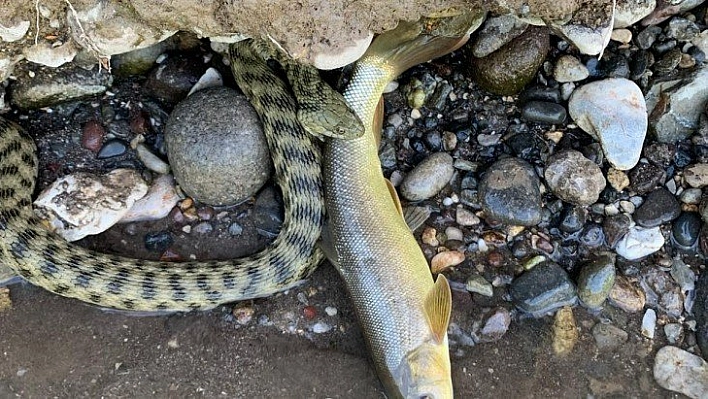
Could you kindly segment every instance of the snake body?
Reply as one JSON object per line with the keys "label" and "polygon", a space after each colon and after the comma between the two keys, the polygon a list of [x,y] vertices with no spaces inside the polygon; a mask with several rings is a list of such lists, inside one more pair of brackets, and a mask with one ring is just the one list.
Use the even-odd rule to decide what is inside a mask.
{"label": "snake body", "polygon": [[324,257],[314,246],[320,235],[324,212],[321,182],[320,150],[315,140],[302,126],[297,118],[298,107],[286,84],[272,72],[263,59],[247,42],[232,44],[232,67],[237,83],[251,101],[261,120],[275,168],[275,180],[282,190],[285,215],[280,233],[271,245],[253,256],[236,260],[175,263],[138,260],[98,253],[73,245],[45,229],[32,210],[32,198],[37,171],[36,147],[30,136],[17,125],[0,117],[0,261],[28,281],[55,293],[105,307],[120,309],[148,311],[183,311],[213,308],[219,304],[268,295],[287,289],[309,274]]}

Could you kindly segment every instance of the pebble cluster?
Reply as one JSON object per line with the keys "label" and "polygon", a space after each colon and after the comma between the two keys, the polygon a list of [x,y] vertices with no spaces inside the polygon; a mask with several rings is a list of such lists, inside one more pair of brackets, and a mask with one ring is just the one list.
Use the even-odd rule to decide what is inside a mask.
{"label": "pebble cluster", "polygon": [[[599,350],[612,350],[633,339],[655,346],[655,380],[662,386],[698,398],[708,387],[691,385],[697,369],[707,370],[704,358],[708,357],[708,279],[704,261],[708,253],[708,26],[707,6],[693,1],[693,9],[629,1],[636,6],[621,8],[607,34],[610,40],[601,57],[585,54],[578,49],[595,48],[594,38],[533,25],[509,16],[490,17],[465,47],[450,56],[412,69],[401,76],[384,97],[386,110],[379,153],[385,174],[397,188],[405,206],[427,207],[432,216],[415,232],[435,274],[447,274],[455,291],[485,305],[479,309],[455,309],[449,335],[453,351],[502,338],[512,323],[555,313],[553,350],[560,355],[572,351],[579,332],[572,314],[581,308],[598,319],[589,330]],[[174,235],[215,235],[225,233],[238,238],[244,231],[243,219],[248,219],[264,238],[276,237],[282,218],[277,189],[262,184],[269,165],[263,140],[243,145],[242,138],[258,136],[258,124],[239,95],[222,88],[204,90],[187,98],[187,93],[207,69],[230,76],[218,55],[194,40],[192,52],[149,51],[116,58],[117,73],[134,74],[132,66],[158,61],[141,88],[159,102],[144,102],[139,110],[121,118],[102,108],[98,118],[87,118],[75,142],[96,158],[113,165],[145,165],[157,175],[168,170],[148,166],[149,154],[167,157],[184,195],[167,206],[172,230],[152,231],[144,237],[145,247],[169,260],[190,256],[171,251]],[[297,331],[310,335],[336,332],[336,308],[315,306],[304,298],[302,315],[258,316],[246,305],[233,309],[234,322],[243,325],[284,320],[283,329],[294,330],[300,316],[308,327]],[[112,86],[100,75],[65,67],[57,80],[19,80],[13,87],[12,103],[23,108],[46,107],[48,99],[34,97],[32,86],[55,85],[49,92],[66,91],[65,82],[70,82],[83,97],[95,85]],[[244,216],[235,215],[228,205],[250,198],[253,208]],[[210,153],[238,164],[210,168]],[[219,140],[197,140],[194,136],[207,131]],[[476,323],[457,315],[476,311]],[[693,369],[670,367],[678,362],[697,365]],[[144,144],[130,143],[134,135],[145,135]],[[639,320],[640,328],[629,327],[628,318]],[[235,114],[222,120],[223,109],[232,109]],[[174,109],[169,118],[163,109]]]}

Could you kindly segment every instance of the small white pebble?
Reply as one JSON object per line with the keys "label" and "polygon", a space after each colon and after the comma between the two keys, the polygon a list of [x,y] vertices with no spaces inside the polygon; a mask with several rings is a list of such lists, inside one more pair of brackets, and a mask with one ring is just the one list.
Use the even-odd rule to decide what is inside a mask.
{"label": "small white pebble", "polygon": [[329,316],[331,317],[336,316],[338,312],[337,308],[331,306],[327,306],[325,309],[325,313]]}
{"label": "small white pebble", "polygon": [[423,116],[422,115],[419,109],[412,109],[410,116],[415,120],[419,119]]}
{"label": "small white pebble", "polygon": [[191,225],[184,225],[181,230],[185,233],[187,234],[191,233],[191,229],[192,229]]}
{"label": "small white pebble", "polygon": [[329,324],[322,322],[318,322],[312,326],[312,332],[316,334],[320,334],[325,333],[331,330],[332,328]]}
{"label": "small white pebble", "polygon": [[444,206],[449,206],[453,205],[454,201],[449,197],[445,197],[442,202]]}
{"label": "small white pebble", "polygon": [[647,309],[643,317],[641,330],[641,334],[647,338],[652,339],[654,338],[657,318],[655,311],[652,309]]}
{"label": "small white pebble", "polygon": [[386,94],[386,93],[390,93],[394,91],[399,87],[399,83],[396,81],[392,81],[388,83],[384,89],[383,93]]}

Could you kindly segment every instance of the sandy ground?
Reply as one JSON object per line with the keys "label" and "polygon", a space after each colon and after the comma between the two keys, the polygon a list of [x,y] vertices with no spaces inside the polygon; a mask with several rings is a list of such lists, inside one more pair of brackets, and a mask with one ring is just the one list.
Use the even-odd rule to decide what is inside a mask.
{"label": "sandy ground", "polygon": [[[220,308],[209,312],[145,317],[105,311],[50,294],[28,285],[12,285],[13,309],[0,314],[0,398],[142,398],[222,397],[277,398],[379,398],[384,396],[368,359],[366,349],[336,272],[326,264],[304,285],[285,294],[255,301],[256,318],[247,327],[239,326],[230,316],[230,308]],[[583,311],[576,311],[581,329],[580,341],[570,356],[559,358],[551,353],[551,318],[514,321],[510,330],[501,340],[472,347],[453,346],[451,350],[456,398],[526,397],[601,398],[679,397],[658,387],[651,375],[652,354],[659,346],[637,337],[638,326],[629,320],[630,340],[616,351],[598,351],[588,328],[595,322]],[[260,325],[255,321],[261,314],[272,315],[285,310],[302,311],[296,294],[317,286],[324,287],[321,299],[311,304],[317,307],[334,306],[339,310],[335,323],[340,329],[306,338],[281,332],[277,327]],[[462,322],[478,305],[466,294],[455,293],[453,322]]]}

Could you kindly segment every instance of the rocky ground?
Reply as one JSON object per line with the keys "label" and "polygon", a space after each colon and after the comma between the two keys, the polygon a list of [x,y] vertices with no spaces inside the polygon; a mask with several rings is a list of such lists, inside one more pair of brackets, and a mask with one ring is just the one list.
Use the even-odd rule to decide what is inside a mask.
{"label": "rocky ground", "polygon": [[[385,173],[397,187],[405,205],[428,208],[432,216],[415,232],[434,272],[446,274],[454,286],[454,306],[450,336],[455,386],[460,397],[677,397],[676,391],[695,398],[707,395],[708,336],[708,280],[704,265],[708,249],[708,114],[708,17],[705,4],[692,9],[664,8],[660,14],[638,11],[624,27],[617,24],[601,59],[580,53],[584,43],[550,34],[548,28],[529,26],[510,17],[490,18],[467,46],[447,57],[414,68],[400,77],[385,96],[386,112],[380,155]],[[156,179],[168,160],[183,192],[203,201],[176,198],[164,219],[119,224],[99,236],[85,238],[80,244],[107,251],[154,259],[227,259],[263,248],[277,233],[281,217],[278,191],[269,184],[255,193],[252,187],[268,170],[268,159],[254,142],[259,134],[246,111],[227,113],[245,107],[238,91],[212,87],[183,100],[201,76],[220,76],[225,86],[235,88],[228,67],[207,42],[182,33],[157,46],[113,58],[113,74],[71,66],[50,70],[20,63],[7,89],[12,108],[3,116],[21,123],[39,142],[41,187],[73,171],[105,172],[121,167],[139,170],[148,183]],[[283,294],[205,313],[143,318],[105,312],[22,285],[10,286],[11,309],[0,313],[0,393],[7,396],[206,397],[376,397],[381,390],[365,357],[365,348],[341,283],[330,265],[323,265],[307,283]],[[48,102],[34,94],[47,85],[45,92],[101,93],[82,101]],[[232,165],[215,165],[214,159],[245,161],[240,171]],[[335,86],[347,81],[345,75],[325,74]],[[241,205],[224,207],[227,196]],[[188,144],[177,154],[173,142]],[[212,77],[199,85],[220,85]]]}

